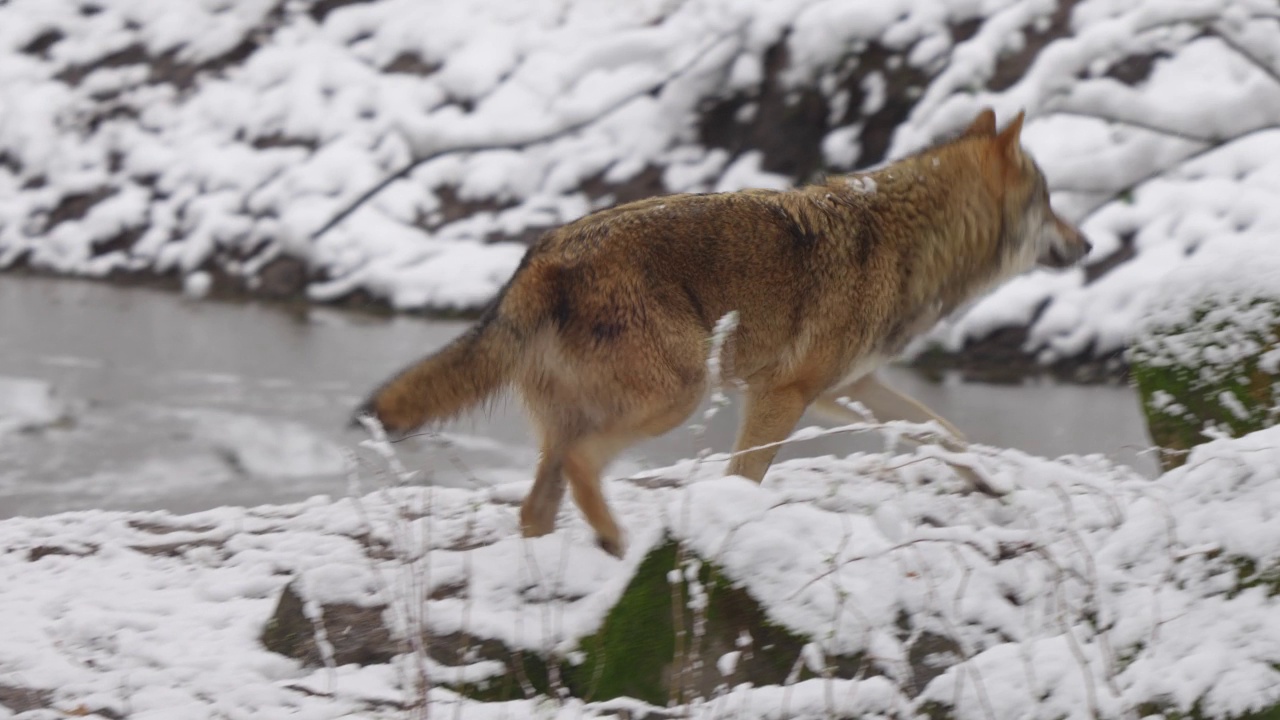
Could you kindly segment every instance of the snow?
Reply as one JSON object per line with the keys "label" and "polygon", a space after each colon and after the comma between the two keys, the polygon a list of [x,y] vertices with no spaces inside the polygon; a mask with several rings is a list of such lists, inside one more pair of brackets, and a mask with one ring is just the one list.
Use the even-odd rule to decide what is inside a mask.
{"label": "snow", "polygon": [[191,422],[193,435],[207,444],[242,473],[264,479],[283,479],[344,473],[346,460],[342,451],[334,442],[319,435],[313,430],[298,423],[280,420],[268,420],[255,416],[209,410],[191,410],[177,413],[177,417]]}
{"label": "snow", "polygon": [[68,416],[68,408],[57,398],[53,388],[49,383],[34,379],[7,377],[0,376],[0,436],[21,431],[34,431],[56,423]]}
{"label": "snow", "polygon": [[[120,271],[188,274],[187,293],[202,296],[211,263],[249,280],[282,253],[305,259],[311,270],[307,297],[326,303],[361,289],[397,308],[478,308],[494,296],[519,261],[524,245],[491,239],[532,235],[613,201],[584,192],[586,180],[623,181],[652,166],[671,192],[786,186],[798,180],[767,173],[751,148],[736,157],[698,144],[697,114],[707,101],[733,91],[754,92],[765,75],[765,52],[780,42],[788,49],[787,87],[828,86],[836,65],[875,41],[932,78],[892,140],[891,156],[907,154],[966,124],[980,107],[993,105],[1002,119],[1027,109],[1026,142],[1044,167],[1061,211],[1082,223],[1102,259],[1131,237],[1137,257],[1091,283],[1077,270],[1054,276],[1042,271],[994,292],[931,338],[954,347],[1009,323],[1032,324],[1028,350],[1047,358],[1118,349],[1139,320],[1144,301],[1163,276],[1199,263],[1206,248],[1273,236],[1280,223],[1280,129],[1280,82],[1276,77],[1277,10],[1268,0],[1186,2],[1083,0],[1072,9],[1069,35],[1045,46],[1023,79],[1000,91],[985,89],[1002,58],[1048,26],[1057,4],[1046,0],[893,0],[856,4],[830,0],[773,0],[628,3],[376,0],[327,9],[316,3],[247,0],[200,4],[110,0],[84,12],[76,0],[15,0],[0,7],[0,209],[0,267],[19,262],[58,272],[100,276]],[[826,159],[845,168],[858,164],[862,122],[831,128],[821,145]],[[358,195],[415,159],[425,161],[324,235],[313,235]],[[1104,75],[1115,61],[1154,54],[1150,78],[1128,87]],[[862,118],[883,110],[888,77],[878,69],[863,78]],[[70,198],[111,193],[78,215],[50,219]],[[439,208],[448,193],[476,209],[463,217],[446,217]],[[162,58],[178,79],[157,78],[142,58]],[[985,17],[971,38],[956,39],[953,26]],[[139,237],[130,250],[104,250],[132,233]]]}
{"label": "snow", "polygon": [[[1275,361],[1275,351],[1266,349],[1277,342],[1277,318],[1280,314],[1280,256],[1274,252],[1274,238],[1254,238],[1229,244],[1210,244],[1200,251],[1201,260],[1198,264],[1173,271],[1154,288],[1131,343],[1130,353],[1137,359],[1154,366],[1174,365],[1196,369],[1202,382],[1212,384],[1239,373],[1246,361],[1257,358],[1264,368]],[[1238,414],[1244,410],[1233,396],[1225,406]]]}
{"label": "snow", "polygon": [[[283,586],[296,577],[308,602],[389,606],[383,617],[396,630],[464,631],[530,650],[571,654],[577,639],[595,630],[648,550],[672,535],[760,599],[771,620],[813,638],[798,660],[821,672],[833,655],[867,652],[875,672],[860,678],[732,687],[687,709],[694,718],[812,717],[832,712],[910,717],[932,700],[953,707],[956,718],[1121,718],[1150,703],[1183,714],[1194,706],[1207,717],[1231,717],[1280,702],[1280,599],[1262,587],[1237,589],[1242,558],[1263,571],[1280,563],[1279,428],[1197,447],[1184,467],[1153,481],[1096,457],[1039,458],[988,447],[798,460],[782,464],[761,485],[722,475],[725,459],[714,456],[608,485],[609,499],[630,536],[622,561],[596,548],[588,526],[567,502],[551,536],[519,538],[518,504],[530,483],[505,483],[478,490],[402,486],[337,500],[319,497],[296,505],[217,509],[194,514],[94,511],[0,521],[0,686],[47,692],[53,709],[151,717],[355,717],[417,698],[410,655],[387,665],[309,670],[263,649],[257,640]],[[434,711],[458,711],[461,717],[612,717],[620,705],[549,699],[488,704],[464,700],[439,687],[430,691]],[[915,695],[907,656],[924,632],[955,639],[961,654]],[[488,675],[496,668],[478,659],[456,668],[427,663],[434,681]],[[976,466],[1007,494],[976,494],[952,466]],[[730,673],[738,657],[731,652],[716,663]],[[410,597],[430,597],[415,610]]]}
{"label": "snow", "polygon": [[869,175],[852,175],[847,178],[847,185],[856,192],[869,195],[875,193],[877,189],[876,183],[873,177]]}

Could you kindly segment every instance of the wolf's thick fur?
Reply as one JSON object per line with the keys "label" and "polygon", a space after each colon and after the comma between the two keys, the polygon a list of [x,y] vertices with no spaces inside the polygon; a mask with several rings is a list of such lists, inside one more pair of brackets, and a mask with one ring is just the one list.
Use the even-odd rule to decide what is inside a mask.
{"label": "wolf's thick fur", "polygon": [[[567,478],[575,498],[606,550],[621,552],[621,533],[601,494],[600,473],[616,454],[639,439],[668,432],[690,415],[705,393],[708,338],[719,317],[738,310],[740,320],[725,353],[725,374],[745,386],[745,405],[737,452],[785,439],[810,403],[838,413],[834,396],[863,394],[882,409],[907,419],[937,418],[927,408],[876,383],[870,373],[951,310],[1037,263],[1061,267],[1080,259],[1089,249],[1082,235],[1051,212],[1043,176],[1019,143],[1022,115],[997,135],[993,115],[988,109],[957,139],[869,173],[844,176],[787,192],[761,190],[657,197],[601,211],[549,232],[531,247],[511,281],[476,326],[448,346],[386,382],[362,408],[395,433],[454,417],[509,385],[517,388],[542,436],[541,461],[520,518],[526,536],[551,532]],[[728,471],[760,482],[777,450],[772,448],[737,454]]]}

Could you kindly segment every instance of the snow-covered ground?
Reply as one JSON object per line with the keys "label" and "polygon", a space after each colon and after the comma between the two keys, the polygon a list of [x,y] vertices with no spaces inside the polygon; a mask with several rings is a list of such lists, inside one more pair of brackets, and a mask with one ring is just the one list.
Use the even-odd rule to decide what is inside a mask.
{"label": "snow-covered ground", "polygon": [[[770,158],[751,146],[731,152],[702,143],[699,113],[715,98],[743,97],[735,122],[751,123],[779,47],[789,61],[776,78],[785,94],[816,87],[828,98],[822,154],[833,169],[868,163],[860,133],[894,96],[886,75],[908,66],[926,80],[894,133],[888,155],[902,155],[964,125],[981,106],[993,104],[1002,120],[1027,109],[1026,141],[1048,173],[1057,205],[1082,223],[1096,245],[1095,258],[1135,256],[1108,273],[1036,273],[1005,286],[934,337],[953,346],[1004,325],[1031,325],[1030,344],[1047,358],[1116,350],[1139,318],[1149,289],[1170,271],[1196,264],[1198,247],[1274,236],[1280,226],[1280,11],[1272,0],[899,0],[649,0],[630,2],[454,0],[213,0],[177,3],[166,0],[13,0],[0,6],[0,265],[20,264],[60,272],[100,276],[119,271],[180,274],[193,294],[207,290],[212,269],[255,285],[282,254],[306,261],[305,293],[322,302],[362,290],[399,308],[475,308],[493,295],[517,264],[524,246],[503,239],[521,237],[611,203],[613,187],[654,171],[668,192],[788,185],[800,180],[763,171]],[[366,190],[410,163],[450,149],[397,180],[336,227],[317,237],[317,230]],[[859,53],[874,45],[894,56],[851,88],[838,85]],[[1026,49],[1037,52],[1020,79],[1003,77]]]}
{"label": "snow-covered ground", "polygon": [[[878,672],[859,679],[812,680],[789,686],[733,687],[689,710],[692,717],[761,718],[851,716],[912,717],[930,700],[954,708],[956,718],[1119,718],[1156,710],[1223,719],[1280,703],[1280,598],[1241,574],[1280,564],[1279,428],[1196,448],[1186,467],[1152,481],[1096,457],[1049,460],[982,447],[951,454],[932,447],[904,455],[870,454],[789,462],[777,468],[763,486],[720,476],[724,461],[686,462],[645,479],[615,481],[606,489],[629,534],[629,550],[621,562],[597,549],[576,510],[566,505],[556,533],[533,541],[519,538],[517,508],[528,483],[505,484],[482,490],[411,488],[282,506],[219,509],[195,514],[84,512],[0,523],[0,695],[68,714],[139,718],[399,717],[417,695],[406,681],[416,667],[407,655],[388,665],[310,670],[264,649],[258,639],[283,586],[295,577],[313,601],[391,605],[385,620],[394,628],[422,624],[433,633],[466,632],[541,652],[564,651],[597,627],[646,551],[668,533],[715,562],[763,603],[773,621],[816,638],[805,659],[820,670],[824,654],[864,651]],[[548,700],[483,704],[432,689],[432,712],[462,718],[617,717],[617,705]],[[926,632],[955,639],[961,654],[917,695],[910,695],[909,647]],[[948,463],[974,465],[1003,496],[974,494]],[[489,664],[452,669],[429,662],[434,679],[487,673]],[[406,599],[429,597],[420,614]]]}

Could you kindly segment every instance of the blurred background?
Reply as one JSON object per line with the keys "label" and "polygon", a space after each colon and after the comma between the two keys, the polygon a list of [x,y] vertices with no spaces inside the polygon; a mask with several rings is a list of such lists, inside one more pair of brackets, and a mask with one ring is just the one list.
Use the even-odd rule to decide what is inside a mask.
{"label": "blurred background", "polygon": [[[1169,4],[1160,0],[637,1],[633,2],[346,0],[7,0],[0,11],[0,517],[102,507],[187,509],[286,501],[349,491],[345,454],[362,436],[346,428],[350,410],[385,376],[448,341],[494,296],[538,234],[596,209],[655,194],[788,186],[889,161],[954,133],[989,105],[1002,123],[1026,109],[1024,140],[1048,176],[1056,208],[1084,229],[1096,248],[1083,267],[1061,272],[1035,271],[1000,288],[917,343],[886,377],[957,424],[974,441],[1042,455],[1096,455],[1154,476],[1158,469],[1124,349],[1157,297],[1188,292],[1201,269],[1270,252],[1280,224],[1280,28],[1274,3],[1239,0]],[[517,401],[397,447],[424,481],[470,487],[529,477],[536,455]],[[732,444],[733,409],[715,419],[704,438],[682,430],[628,452],[610,472],[629,475]],[[880,439],[835,436],[787,447],[784,459],[881,448]]]}

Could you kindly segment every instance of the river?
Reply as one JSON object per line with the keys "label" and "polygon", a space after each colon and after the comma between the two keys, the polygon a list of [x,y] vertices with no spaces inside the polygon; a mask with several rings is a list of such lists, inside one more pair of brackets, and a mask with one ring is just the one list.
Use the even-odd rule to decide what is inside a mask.
{"label": "river", "polygon": [[[170,292],[85,281],[0,275],[0,419],[35,394],[57,409],[58,419],[32,429],[0,431],[0,518],[96,508],[193,511],[210,507],[296,501],[318,494],[341,495],[351,490],[343,453],[363,438],[345,425],[349,413],[367,391],[391,372],[448,341],[467,323],[254,303],[194,301]],[[1049,456],[1098,453],[1151,474],[1154,470],[1135,395],[1128,387],[1067,385],[1044,380],[1016,386],[931,381],[905,368],[888,368],[886,379],[951,419],[974,441]],[[448,449],[421,437],[397,444],[405,465],[424,472],[420,481],[454,485],[487,484],[530,477],[536,456],[528,426],[515,401],[506,401],[489,414],[469,418],[445,428]],[[715,417],[702,438],[682,429],[628,451],[609,471],[615,476],[663,466],[693,455],[701,446],[727,451],[735,434],[735,407]],[[878,449],[879,439],[830,436],[785,447],[779,459]],[[361,453],[358,475],[365,490],[380,480],[370,453]]]}

